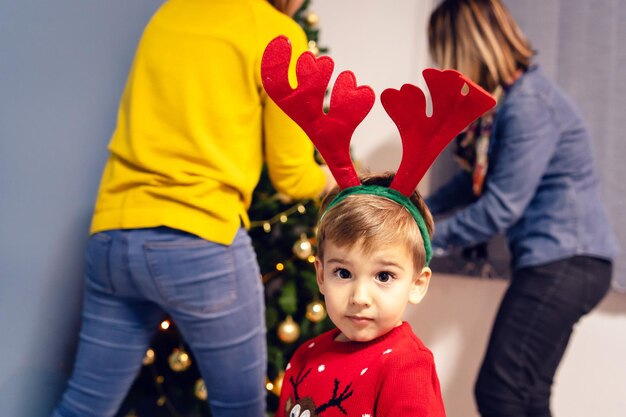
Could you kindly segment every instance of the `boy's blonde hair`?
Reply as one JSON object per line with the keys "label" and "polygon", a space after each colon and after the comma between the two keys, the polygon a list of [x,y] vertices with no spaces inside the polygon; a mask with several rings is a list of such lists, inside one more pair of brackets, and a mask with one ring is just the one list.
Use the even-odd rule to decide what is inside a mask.
{"label": "boy's blonde hair", "polygon": [[499,86],[513,84],[518,70],[526,70],[530,65],[534,51],[515,21],[503,4],[498,0],[444,0],[431,14],[428,30],[429,47],[431,56],[440,68],[451,68],[459,71],[491,93]]}
{"label": "boy's blonde hair", "polygon": [[[331,240],[337,246],[342,247],[360,244],[365,252],[371,252],[384,245],[400,243],[407,245],[413,256],[414,269],[419,272],[426,264],[426,255],[423,241],[420,230],[415,219],[404,206],[396,202],[380,196],[367,194],[352,195],[325,211],[329,204],[341,190],[336,187],[325,197],[320,209],[322,216],[317,227],[317,252],[320,259],[324,257],[324,244],[326,240]],[[422,216],[430,238],[434,229],[432,217],[424,201],[417,191],[414,191],[410,198]],[[395,174],[387,171],[387,173],[370,175],[361,177],[362,185],[372,185],[389,186]]]}

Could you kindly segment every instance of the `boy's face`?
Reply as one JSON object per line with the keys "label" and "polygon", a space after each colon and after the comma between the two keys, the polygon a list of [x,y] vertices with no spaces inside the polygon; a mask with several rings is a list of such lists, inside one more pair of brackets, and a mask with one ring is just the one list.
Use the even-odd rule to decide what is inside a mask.
{"label": "boy's face", "polygon": [[430,269],[426,267],[419,271],[415,271],[411,252],[402,244],[389,245],[375,250],[371,253],[364,253],[360,244],[349,247],[339,247],[327,240],[324,244],[324,258],[323,262],[318,258],[315,263],[318,283],[321,292],[325,297],[326,308],[331,319],[341,332],[337,340],[366,342],[383,335],[402,323],[403,316],[408,303],[416,304],[420,302],[427,290],[431,273]]}

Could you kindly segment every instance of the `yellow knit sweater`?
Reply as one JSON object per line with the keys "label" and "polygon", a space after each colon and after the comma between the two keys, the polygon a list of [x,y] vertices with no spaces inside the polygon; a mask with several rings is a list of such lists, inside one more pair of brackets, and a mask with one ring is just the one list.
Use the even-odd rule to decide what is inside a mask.
{"label": "yellow knit sweater", "polygon": [[214,242],[230,244],[242,222],[248,227],[247,211],[265,159],[271,179],[277,190],[295,198],[313,198],[321,193],[325,183],[324,175],[313,159],[313,146],[301,129],[282,112],[264,93],[260,78],[260,61],[264,48],[270,40],[282,33],[291,39],[295,58],[306,49],[306,38],[300,27],[290,18],[278,12],[265,0],[168,0],[155,14],[146,28],[138,47],[119,108],[117,126],[109,145],[110,155],[104,170],[91,227],[92,234],[102,230],[167,226],[189,232]]}

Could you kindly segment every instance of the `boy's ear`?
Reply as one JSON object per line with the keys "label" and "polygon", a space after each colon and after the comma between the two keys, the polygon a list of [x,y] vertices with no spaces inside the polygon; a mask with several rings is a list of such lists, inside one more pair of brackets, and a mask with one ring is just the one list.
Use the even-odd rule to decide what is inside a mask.
{"label": "boy's ear", "polygon": [[318,257],[316,257],[315,260],[316,278],[320,293],[324,295],[324,286],[323,269],[323,265],[322,260]]}
{"label": "boy's ear", "polygon": [[418,304],[423,299],[427,292],[432,272],[429,267],[423,267],[419,275],[413,282],[410,290],[409,297],[409,302],[412,304]]}

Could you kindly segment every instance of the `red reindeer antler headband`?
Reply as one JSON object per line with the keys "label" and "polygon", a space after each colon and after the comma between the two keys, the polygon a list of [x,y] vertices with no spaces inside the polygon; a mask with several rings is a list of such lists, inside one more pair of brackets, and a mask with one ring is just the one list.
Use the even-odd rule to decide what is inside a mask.
{"label": "red reindeer antler headband", "polygon": [[403,85],[400,90],[386,89],[381,94],[382,105],[398,128],[403,145],[402,161],[389,188],[376,186],[362,186],[350,157],[350,140],[356,128],[370,111],[375,101],[375,94],[369,86],[357,86],[354,74],[348,70],[340,73],[333,87],[328,113],[324,113],[323,106],[324,98],[334,67],[332,59],[326,56],[317,58],[310,52],[305,52],[299,57],[296,65],[297,87],[293,88],[289,85],[288,72],[291,56],[291,44],[285,36],[279,36],[270,42],[266,48],[261,63],[262,82],[269,97],[303,129],[323,157],[342,191],[328,207],[329,208],[353,193],[367,193],[381,195],[405,206],[416,219],[423,238],[427,254],[427,264],[430,259],[430,240],[422,217],[409,198],[424,175],[437,157],[452,139],[473,121],[496,104],[495,99],[480,87],[455,70],[426,69],[422,72],[432,99],[432,116],[426,116],[426,97],[420,88],[410,84]]}

